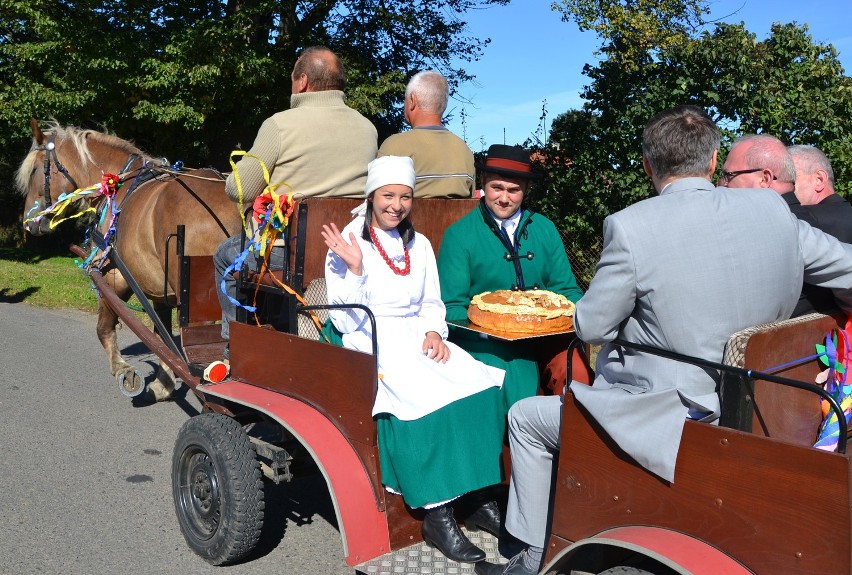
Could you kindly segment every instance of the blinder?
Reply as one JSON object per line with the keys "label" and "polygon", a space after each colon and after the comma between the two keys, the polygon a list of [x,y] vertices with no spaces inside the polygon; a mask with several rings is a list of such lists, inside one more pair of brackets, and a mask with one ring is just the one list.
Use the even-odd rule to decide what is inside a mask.
{"label": "blinder", "polygon": [[52,204],[50,189],[50,185],[51,161],[55,164],[57,169],[72,185],[74,190],[79,189],[79,186],[61,162],[60,162],[56,153],[55,135],[51,134],[47,143],[36,146],[36,150],[44,151],[44,189],[45,209],[49,208]]}

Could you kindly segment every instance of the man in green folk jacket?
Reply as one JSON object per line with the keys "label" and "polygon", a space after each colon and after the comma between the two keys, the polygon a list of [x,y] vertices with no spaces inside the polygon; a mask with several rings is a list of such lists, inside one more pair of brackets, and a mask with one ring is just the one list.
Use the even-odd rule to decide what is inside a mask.
{"label": "man in green folk jacket", "polygon": [[[439,253],[438,265],[442,298],[446,306],[446,320],[451,321],[466,320],[468,307],[472,297],[482,292],[509,289],[521,290],[542,289],[559,293],[576,303],[583,294],[575,279],[561,238],[554,224],[548,218],[524,208],[522,204],[530,180],[541,177],[531,170],[529,152],[519,147],[500,145],[491,145],[484,164],[480,166],[483,194],[478,207],[446,230]],[[475,357],[489,365],[507,370],[502,391],[506,412],[515,401],[536,394],[539,381],[535,347],[541,347],[544,342],[538,338],[510,342],[500,341],[468,330],[454,329],[450,337]]]}

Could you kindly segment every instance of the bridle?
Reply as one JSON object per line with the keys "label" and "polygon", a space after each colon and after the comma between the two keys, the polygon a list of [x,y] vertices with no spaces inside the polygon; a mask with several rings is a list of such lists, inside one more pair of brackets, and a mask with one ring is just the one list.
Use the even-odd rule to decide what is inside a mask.
{"label": "bridle", "polygon": [[[51,172],[51,162],[55,164],[57,169],[72,186],[73,191],[81,188],[80,187],[59,159],[56,152],[55,138],[55,134],[51,134],[47,142],[36,146],[35,149],[44,152],[44,161],[43,165],[44,177],[44,196],[45,204],[44,209],[48,208],[52,205],[52,201],[50,188]],[[139,155],[131,153],[124,166],[118,174],[125,174],[135,162],[140,159]]]}
{"label": "bridle", "polygon": [[75,190],[80,187],[60,161],[56,153],[55,135],[51,134],[48,139],[47,143],[36,146],[36,150],[44,151],[44,189],[45,209],[51,206],[52,202],[50,190],[50,185],[51,161],[55,164],[57,169],[72,185]]}

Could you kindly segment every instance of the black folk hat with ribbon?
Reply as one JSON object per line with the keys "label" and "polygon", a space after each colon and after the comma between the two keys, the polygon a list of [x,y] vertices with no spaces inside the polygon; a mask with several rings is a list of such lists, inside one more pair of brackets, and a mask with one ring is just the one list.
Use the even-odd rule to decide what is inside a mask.
{"label": "black folk hat with ribbon", "polygon": [[497,144],[489,146],[485,160],[478,167],[481,172],[498,174],[515,178],[534,180],[540,179],[543,175],[532,171],[530,160],[530,152],[522,147]]}

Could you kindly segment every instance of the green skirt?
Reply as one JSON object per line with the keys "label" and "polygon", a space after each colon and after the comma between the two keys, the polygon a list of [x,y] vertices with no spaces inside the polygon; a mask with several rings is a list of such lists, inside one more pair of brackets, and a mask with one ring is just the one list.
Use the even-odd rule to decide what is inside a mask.
{"label": "green skirt", "polygon": [[454,402],[417,420],[402,421],[390,414],[376,415],[382,483],[394,491],[402,494],[406,504],[413,508],[448,500],[472,491],[499,483],[502,479],[502,463],[501,458],[505,417],[502,409],[500,389],[493,387]]}
{"label": "green skirt", "polygon": [[453,331],[450,339],[465,350],[476,359],[490,366],[501,369],[506,371],[501,393],[504,415],[507,414],[512,405],[519,400],[537,395],[539,385],[539,375],[538,366],[532,347],[525,342],[503,342],[483,339],[475,335],[459,334]]}

